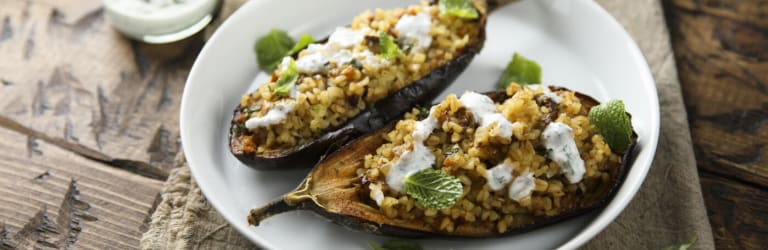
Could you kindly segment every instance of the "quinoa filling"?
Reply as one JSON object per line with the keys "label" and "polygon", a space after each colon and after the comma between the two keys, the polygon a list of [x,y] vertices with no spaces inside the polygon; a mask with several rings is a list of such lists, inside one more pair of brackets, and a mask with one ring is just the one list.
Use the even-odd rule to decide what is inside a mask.
{"label": "quinoa filling", "polygon": [[[401,9],[367,11],[356,17],[349,27],[338,27],[324,43],[312,44],[298,53],[296,58],[286,57],[273,73],[270,81],[260,86],[257,90],[242,97],[233,133],[242,143],[244,153],[262,153],[268,151],[287,148],[309,142],[327,130],[340,126],[375,102],[420,79],[460,54],[467,45],[476,41],[478,33],[477,20],[466,19],[448,15],[441,15],[438,7],[423,3]],[[282,84],[293,79],[295,73],[295,84]]]}
{"label": "quinoa filling", "polygon": [[[437,231],[451,232],[463,225],[486,224],[500,233],[538,217],[553,217],[569,209],[578,200],[609,184],[612,171],[617,171],[621,162],[621,156],[613,152],[588,118],[589,111],[571,91],[554,91],[511,84],[506,90],[507,99],[495,102],[487,96],[472,92],[465,93],[459,98],[451,94],[442,102],[429,110],[415,109],[398,122],[393,130],[383,135],[387,142],[378,148],[375,154],[366,155],[364,165],[357,170],[370,206],[377,208],[390,219],[419,220],[431,225]],[[441,170],[448,175],[459,180],[463,190],[449,206],[433,208],[410,194],[404,181],[423,169]]]}

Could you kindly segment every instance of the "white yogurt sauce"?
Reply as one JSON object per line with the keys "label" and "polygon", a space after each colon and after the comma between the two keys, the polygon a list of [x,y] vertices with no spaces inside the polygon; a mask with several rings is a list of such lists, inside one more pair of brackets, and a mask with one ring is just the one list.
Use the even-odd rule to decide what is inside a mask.
{"label": "white yogurt sauce", "polygon": [[407,15],[400,18],[394,29],[398,33],[398,37],[404,39],[408,43],[413,44],[413,48],[420,50],[428,48],[432,42],[432,38],[429,34],[431,27],[431,17],[429,13],[423,12],[416,15]]}
{"label": "white yogurt sauce", "polygon": [[349,48],[354,46],[360,43],[364,38],[365,34],[351,29],[346,27],[337,27],[334,32],[330,36],[328,40],[327,44],[333,46],[337,46],[340,48]]}
{"label": "white yogurt sauce", "polygon": [[206,18],[210,19],[213,11],[217,4],[218,0],[104,0],[104,3],[107,15],[114,26],[120,31],[130,37],[142,39],[146,36],[166,35],[170,33],[176,33],[196,25],[197,23]]}
{"label": "white yogurt sauce", "polygon": [[402,192],[404,187],[403,179],[423,169],[431,168],[435,161],[435,157],[429,149],[424,144],[424,140],[430,135],[437,125],[437,119],[433,117],[434,107],[430,111],[428,117],[423,120],[416,123],[414,131],[412,134],[413,142],[413,150],[404,152],[397,161],[393,163],[386,177],[386,182],[390,188],[398,192]]}
{"label": "white yogurt sauce", "polygon": [[368,50],[363,50],[365,51],[354,53],[355,58],[359,59],[362,64],[372,68],[380,68],[389,65],[389,61],[378,56],[373,54],[373,53]]}
{"label": "white yogurt sauce", "polygon": [[487,183],[493,191],[498,191],[504,188],[512,179],[512,174],[514,167],[514,165],[508,162],[504,162],[486,171],[486,175]]}
{"label": "white yogurt sauce", "polygon": [[518,202],[523,199],[530,196],[535,187],[535,181],[533,177],[533,173],[526,172],[515,178],[510,186],[508,195],[512,199]]}
{"label": "white yogurt sauce", "polygon": [[[296,65],[300,72],[305,73],[311,73],[321,71],[324,67],[328,60],[322,53],[307,53],[296,61]],[[306,50],[310,51],[321,45],[310,44]]]}
{"label": "white yogurt sauce", "polygon": [[387,65],[388,61],[375,55],[368,50],[364,50],[361,52],[353,52],[353,48],[362,42],[366,34],[373,31],[368,29],[358,31],[345,27],[337,27],[333,34],[329,38],[325,44],[310,44],[305,50],[302,55],[296,62],[298,70],[303,73],[313,73],[321,71],[326,67],[328,63],[333,63],[340,65],[348,63],[355,59],[370,67],[376,68]]}
{"label": "white yogurt sauce", "polygon": [[473,115],[473,116],[480,124],[478,130],[489,126],[493,124],[497,124],[499,131],[499,136],[506,138],[512,136],[512,124],[500,113],[498,111],[493,101],[488,96],[468,91],[461,96],[460,101]]}
{"label": "white yogurt sauce", "polygon": [[584,162],[581,158],[573,136],[573,130],[566,124],[558,122],[553,122],[548,125],[541,134],[548,152],[547,157],[559,165],[570,183],[577,183],[581,181],[585,172]]}
{"label": "white yogurt sauce", "polygon": [[553,102],[557,104],[561,103],[563,99],[556,94],[550,91],[549,87],[545,86],[542,86],[543,90],[543,95],[544,95],[550,99]]}
{"label": "white yogurt sauce", "polygon": [[253,130],[257,128],[277,124],[286,119],[289,112],[292,111],[295,105],[294,101],[285,101],[281,102],[274,103],[270,110],[263,116],[259,117],[254,117],[247,120],[245,124],[246,128],[250,130]]}

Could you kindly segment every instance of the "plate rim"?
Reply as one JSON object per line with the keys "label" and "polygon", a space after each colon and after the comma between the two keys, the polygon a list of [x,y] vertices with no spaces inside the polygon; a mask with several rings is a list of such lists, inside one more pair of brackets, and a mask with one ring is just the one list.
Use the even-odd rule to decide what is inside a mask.
{"label": "plate rim", "polygon": [[[598,14],[600,19],[608,21],[607,26],[629,45],[627,49],[640,66],[638,69],[647,92],[651,93],[649,102],[656,104],[651,106],[651,118],[649,130],[651,137],[642,146],[647,148],[650,152],[645,159],[635,159],[635,164],[642,163],[638,165],[633,165],[633,169],[641,168],[635,178],[641,177],[636,185],[628,186],[626,181],[617,191],[618,192],[628,188],[628,195],[621,197],[616,196],[604,207],[600,209],[595,217],[591,219],[589,223],[571,238],[556,249],[575,249],[581,247],[603,230],[618,217],[634,198],[645,180],[655,157],[660,131],[660,111],[658,94],[656,84],[646,59],[635,41],[616,19],[594,0],[581,0],[579,4],[584,4]],[[210,189],[200,182],[200,174],[193,165],[197,157],[193,154],[187,154],[189,146],[184,138],[187,131],[184,120],[190,114],[184,100],[189,100],[190,90],[188,83],[199,74],[196,65],[205,58],[208,50],[207,44],[217,41],[222,33],[216,31],[208,40],[196,58],[185,82],[185,86],[182,94],[179,115],[179,121],[181,145],[189,166],[192,177],[196,180],[201,191],[214,209],[239,233],[255,244],[270,249],[275,249],[274,245],[267,240],[251,231],[248,226],[238,223],[232,223],[243,219],[235,217],[231,214],[223,213],[222,203],[214,202],[218,199],[210,199]],[[245,13],[250,11],[251,7],[269,0],[250,0],[233,12],[217,29],[228,27],[238,20],[246,17]]]}

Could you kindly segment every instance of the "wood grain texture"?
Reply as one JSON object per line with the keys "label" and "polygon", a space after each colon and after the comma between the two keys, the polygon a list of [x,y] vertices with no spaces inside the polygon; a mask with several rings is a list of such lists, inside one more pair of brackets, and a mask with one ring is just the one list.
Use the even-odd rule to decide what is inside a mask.
{"label": "wood grain texture", "polygon": [[126,39],[113,30],[106,19],[98,0],[69,1],[47,0],[0,0],[0,52],[3,56],[0,65],[0,125],[37,137],[90,158],[105,162],[151,178],[164,179],[179,148],[178,114],[181,94],[188,71],[202,44],[202,35],[169,45],[146,45]]}
{"label": "wood grain texture", "polygon": [[[753,21],[768,19],[768,2],[753,0],[745,1],[723,0],[716,4],[711,1],[673,0],[668,3],[668,12],[673,44],[676,56],[699,166],[704,170],[741,179],[768,188],[768,23]],[[747,12],[740,12],[741,9],[751,9]]]}
{"label": "wood grain texture", "polygon": [[754,0],[665,0],[666,11],[689,120],[705,199],[717,247],[724,249],[762,249],[768,242],[768,223],[765,219],[768,215],[768,135],[768,1]]}
{"label": "wood grain texture", "polygon": [[766,205],[768,201],[768,190],[736,182],[715,174],[703,173],[700,178],[708,210],[708,216],[711,222],[718,249],[765,249],[766,235],[768,235],[768,209]]}
{"label": "wood grain texture", "polygon": [[162,182],[108,166],[59,148],[50,144],[0,127],[0,170],[0,225],[0,245],[28,249],[69,248],[76,244],[77,248],[88,249],[129,249],[138,247],[143,225],[157,194],[161,189]]}

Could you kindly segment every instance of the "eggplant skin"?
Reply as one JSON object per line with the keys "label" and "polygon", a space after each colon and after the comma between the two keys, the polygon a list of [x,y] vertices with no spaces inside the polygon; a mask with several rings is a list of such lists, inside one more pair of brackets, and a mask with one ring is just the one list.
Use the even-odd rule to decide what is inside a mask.
{"label": "eggplant skin", "polygon": [[[350,229],[374,234],[408,238],[445,238],[449,239],[466,238],[491,238],[523,233],[543,227],[604,207],[611,201],[626,178],[635,158],[638,135],[633,131],[631,144],[622,156],[621,164],[610,175],[610,184],[602,187],[595,192],[574,201],[569,205],[569,209],[553,217],[532,217],[531,221],[513,227],[503,233],[498,233],[495,229],[476,226],[457,227],[454,232],[430,231],[428,226],[422,222],[391,219],[382,214],[379,209],[371,206],[360,195],[363,190],[358,184],[359,180],[356,170],[362,163],[366,154],[374,153],[379,146],[386,143],[382,135],[392,130],[397,120],[374,132],[363,136],[348,144],[319,162],[302,183],[294,191],[271,203],[252,210],[248,217],[249,224],[257,226],[263,220],[280,213],[296,210],[308,210],[318,214],[332,222]],[[576,97],[580,99],[583,107],[589,109],[600,103],[587,95],[576,92]],[[509,97],[502,92],[485,93],[496,102],[500,102]],[[565,88],[550,87],[551,90],[569,90]]]}
{"label": "eggplant skin", "polygon": [[427,75],[390,95],[378,101],[340,127],[329,130],[310,143],[297,146],[289,149],[268,151],[260,154],[244,152],[242,144],[234,133],[234,127],[238,125],[236,121],[242,107],[235,108],[229,131],[229,147],[232,154],[240,161],[250,167],[260,170],[282,170],[302,168],[309,168],[328,152],[332,152],[354,139],[374,131],[401,117],[415,106],[428,104],[452,83],[468,66],[474,57],[482,50],[486,36],[485,29],[486,15],[482,14],[478,20],[480,29],[475,43],[467,45],[459,55],[445,64],[432,71]]}

